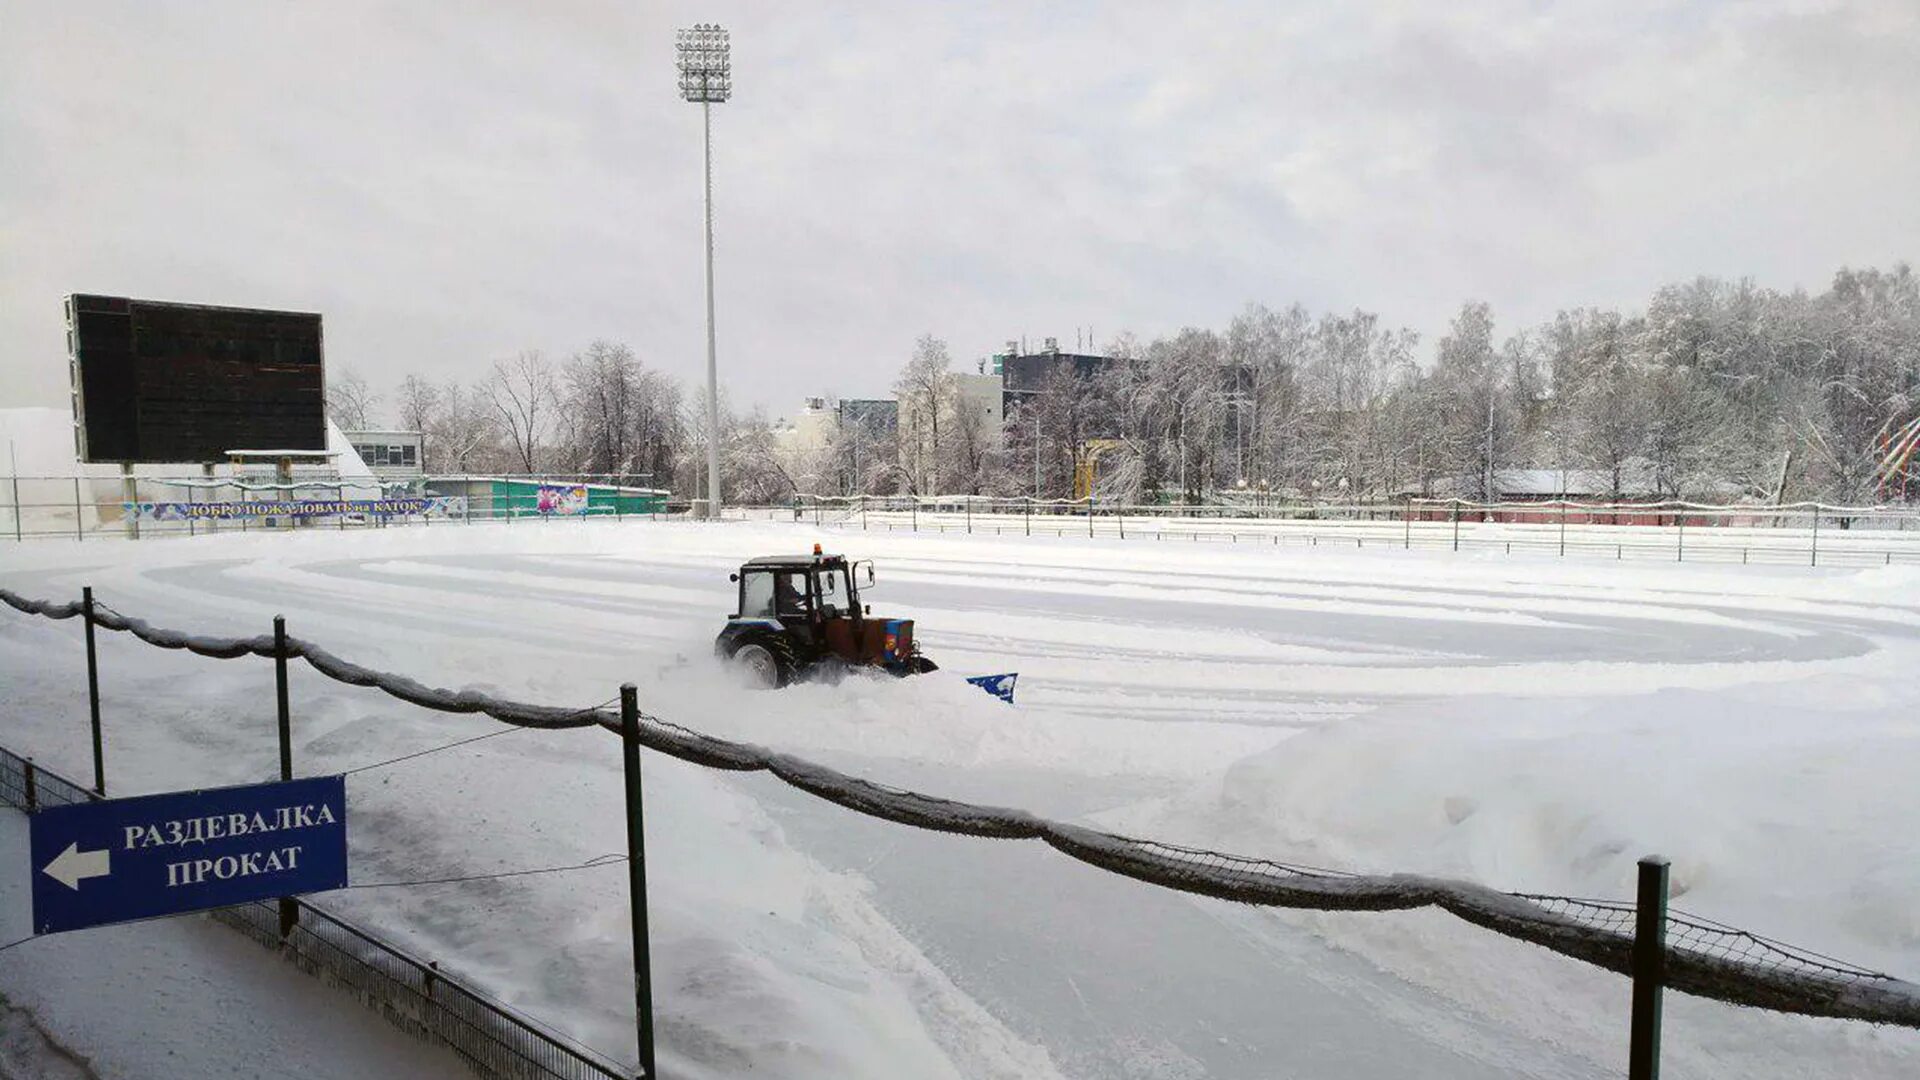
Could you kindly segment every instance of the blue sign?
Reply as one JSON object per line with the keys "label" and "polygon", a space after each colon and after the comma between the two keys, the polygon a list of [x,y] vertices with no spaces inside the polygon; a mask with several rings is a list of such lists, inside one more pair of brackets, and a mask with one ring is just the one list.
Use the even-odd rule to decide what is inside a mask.
{"label": "blue sign", "polygon": [[41,809],[29,818],[34,932],[45,934],[342,887],[347,884],[345,783],[342,775],[271,783],[123,798]]}
{"label": "blue sign", "polygon": [[1018,674],[1013,672],[1005,674],[968,677],[967,682],[980,687],[1001,700],[1010,704],[1014,702],[1014,692]]}
{"label": "blue sign", "polygon": [[317,517],[347,515],[390,516],[456,516],[465,512],[465,498],[456,496],[410,496],[384,499],[302,500],[298,499],[210,502],[126,502],[122,504],[125,515],[143,520],[165,522],[199,520],[229,520],[286,517]]}

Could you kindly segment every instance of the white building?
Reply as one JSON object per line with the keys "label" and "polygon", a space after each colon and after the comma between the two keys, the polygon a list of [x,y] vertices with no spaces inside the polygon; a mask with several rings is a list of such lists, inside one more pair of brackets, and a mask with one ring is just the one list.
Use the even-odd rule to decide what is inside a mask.
{"label": "white building", "polygon": [[958,389],[959,408],[984,415],[987,430],[992,433],[995,447],[1003,445],[1004,396],[1002,375],[958,373],[954,376]]}
{"label": "white building", "polygon": [[378,430],[344,431],[355,453],[377,478],[384,480],[411,480],[423,477],[423,436],[421,432]]}

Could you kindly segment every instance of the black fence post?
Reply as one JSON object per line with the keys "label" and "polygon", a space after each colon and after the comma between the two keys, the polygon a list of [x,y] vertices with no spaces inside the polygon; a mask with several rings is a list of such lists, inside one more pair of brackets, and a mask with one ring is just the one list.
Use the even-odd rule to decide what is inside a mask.
{"label": "black fence post", "polygon": [[1451,510],[1453,538],[1452,536],[1452,549],[1457,552],[1459,548],[1459,531],[1460,513],[1459,502],[1453,501]]}
{"label": "black fence post", "polygon": [[37,786],[33,758],[24,758],[23,765],[23,775],[24,797],[26,812],[31,813],[37,811]]}
{"label": "black fence post", "polygon": [[1820,513],[1818,504],[1816,504],[1813,514],[1811,541],[1810,566],[1817,566],[1818,538]]}
{"label": "black fence post", "polygon": [[87,663],[92,747],[94,764],[95,791],[104,797],[105,792],[100,700],[95,632],[95,604],[91,586],[83,587],[83,616],[85,623],[84,633]]}
{"label": "black fence post", "polygon": [[643,801],[639,751],[640,742],[637,691],[633,683],[621,686],[622,738],[627,820],[629,883],[638,1047],[642,1076],[650,1080],[655,1077],[655,1063],[644,847]]}
{"label": "black fence post", "polygon": [[1635,935],[1633,949],[1629,1080],[1658,1080],[1659,1072],[1661,1021],[1666,952],[1665,944],[1669,877],[1669,861],[1659,856],[1646,856],[1639,861]]}
{"label": "black fence post", "polygon": [[[274,633],[278,731],[281,781],[289,781],[293,778],[287,661],[288,651],[285,621],[284,617],[276,615],[273,621]],[[280,935],[283,940],[289,936],[298,921],[298,909],[296,901],[291,897],[281,897],[278,902]]]}

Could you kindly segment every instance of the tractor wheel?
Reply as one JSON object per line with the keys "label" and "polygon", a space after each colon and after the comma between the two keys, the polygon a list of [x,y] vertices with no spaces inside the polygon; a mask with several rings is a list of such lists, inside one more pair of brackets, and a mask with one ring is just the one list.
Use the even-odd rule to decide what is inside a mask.
{"label": "tractor wheel", "polygon": [[733,653],[732,660],[734,667],[751,687],[771,689],[783,684],[785,673],[776,655],[761,643],[749,643],[743,645]]}

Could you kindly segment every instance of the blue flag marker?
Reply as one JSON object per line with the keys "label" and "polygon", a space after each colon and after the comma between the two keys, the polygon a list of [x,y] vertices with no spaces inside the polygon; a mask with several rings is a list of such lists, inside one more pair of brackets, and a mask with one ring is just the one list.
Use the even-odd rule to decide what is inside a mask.
{"label": "blue flag marker", "polygon": [[39,935],[342,887],[347,884],[345,784],[342,775],[281,782],[123,798],[41,809],[30,817],[33,927]]}
{"label": "blue flag marker", "polygon": [[1009,704],[1013,703],[1015,686],[1019,673],[1002,674],[968,677],[966,681],[980,687],[996,697]]}

